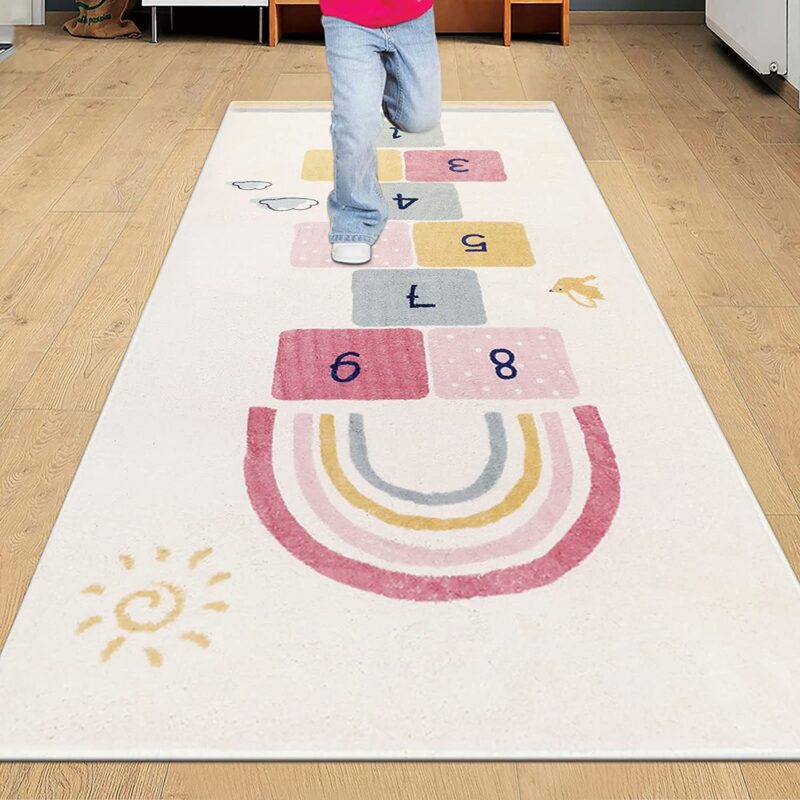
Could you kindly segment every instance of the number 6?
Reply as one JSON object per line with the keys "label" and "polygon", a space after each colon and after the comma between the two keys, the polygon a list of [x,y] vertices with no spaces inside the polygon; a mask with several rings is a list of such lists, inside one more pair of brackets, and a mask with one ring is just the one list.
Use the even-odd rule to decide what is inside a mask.
{"label": "number 6", "polygon": [[[348,351],[337,356],[334,362],[330,365],[331,377],[335,382],[346,383],[355,380],[361,372],[361,366],[357,361],[345,360],[348,356],[359,358],[360,354],[353,351]],[[345,377],[341,377],[339,373],[340,368],[345,367],[352,367],[352,371]]]}

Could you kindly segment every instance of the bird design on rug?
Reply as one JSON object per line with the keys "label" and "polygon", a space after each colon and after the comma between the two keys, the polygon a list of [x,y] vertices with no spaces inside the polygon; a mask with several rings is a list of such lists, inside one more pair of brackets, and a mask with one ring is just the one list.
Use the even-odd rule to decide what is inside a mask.
{"label": "bird design on rug", "polygon": [[[572,301],[581,306],[589,308],[596,308],[598,300],[604,300],[605,298],[600,289],[595,286],[589,285],[588,282],[596,280],[596,275],[590,275],[581,278],[573,277],[566,277],[559,279],[549,292],[565,293]],[[583,298],[586,302],[582,302],[579,298]]]}

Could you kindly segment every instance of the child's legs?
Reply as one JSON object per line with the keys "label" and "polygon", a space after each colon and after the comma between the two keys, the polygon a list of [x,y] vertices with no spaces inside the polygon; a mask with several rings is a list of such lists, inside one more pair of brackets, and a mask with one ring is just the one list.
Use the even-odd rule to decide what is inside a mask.
{"label": "child's legs", "polygon": [[388,29],[390,49],[383,55],[387,74],[383,99],[383,110],[390,122],[401,130],[409,132],[422,132],[434,127],[439,123],[441,106],[441,75],[435,29],[433,9],[417,18]]}
{"label": "child's legs", "polygon": [[381,55],[386,40],[379,29],[369,29],[341,19],[325,16],[323,20],[325,32],[326,54],[332,87],[333,107],[331,132],[334,154],[334,189],[328,197],[328,208],[331,224],[330,241],[358,241],[374,244],[384,226],[389,213],[377,179],[377,161],[375,143],[382,127],[381,105],[385,76]]}

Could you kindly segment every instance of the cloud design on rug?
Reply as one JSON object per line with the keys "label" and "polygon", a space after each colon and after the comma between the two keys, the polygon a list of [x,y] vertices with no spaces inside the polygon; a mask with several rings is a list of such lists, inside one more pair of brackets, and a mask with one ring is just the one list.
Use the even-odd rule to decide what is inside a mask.
{"label": "cloud design on rug", "polygon": [[232,185],[237,188],[244,191],[263,190],[272,186],[271,182],[260,180],[247,180],[243,181],[236,181],[232,182]]}
{"label": "cloud design on rug", "polygon": [[274,211],[306,210],[318,205],[318,201],[312,198],[296,197],[276,197],[274,198],[266,198],[258,201],[260,205],[264,206]]}

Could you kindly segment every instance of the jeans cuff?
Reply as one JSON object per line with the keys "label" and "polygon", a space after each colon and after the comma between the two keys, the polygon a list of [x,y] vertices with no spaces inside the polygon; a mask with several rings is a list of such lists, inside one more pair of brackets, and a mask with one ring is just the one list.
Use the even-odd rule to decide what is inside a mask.
{"label": "jeans cuff", "polygon": [[329,236],[329,243],[353,242],[366,243],[372,245],[377,241],[379,235],[355,234],[337,234],[331,233]]}

